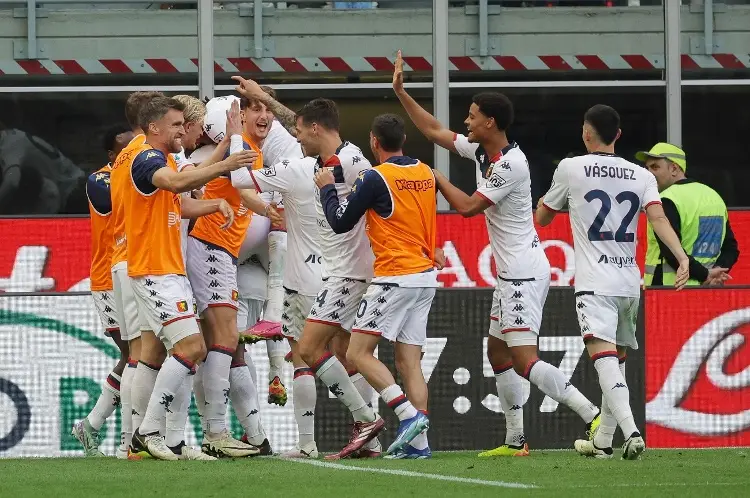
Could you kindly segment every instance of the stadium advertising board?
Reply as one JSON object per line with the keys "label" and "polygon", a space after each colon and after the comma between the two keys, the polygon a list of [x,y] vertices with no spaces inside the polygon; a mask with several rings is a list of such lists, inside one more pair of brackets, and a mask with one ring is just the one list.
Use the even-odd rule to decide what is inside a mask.
{"label": "stadium advertising board", "polygon": [[[32,292],[47,291],[65,292],[72,290],[88,290],[89,257],[90,251],[89,219],[85,218],[0,219],[0,231],[3,235],[3,243],[0,247],[0,291]],[[492,260],[484,218],[480,216],[466,219],[456,214],[439,214],[438,219],[437,242],[445,251],[448,265],[438,277],[444,287],[492,287],[494,264]],[[552,268],[552,284],[566,286],[572,284],[575,270],[572,237],[567,215],[559,215],[548,227],[536,227]],[[730,219],[740,247],[750,247],[750,211],[731,211]],[[741,258],[732,272],[733,284],[750,284],[750,258]],[[638,254],[639,267],[643,267],[645,247],[645,222],[640,224]]]}
{"label": "stadium advertising board", "polygon": [[730,289],[718,291],[696,289],[677,292],[670,290],[654,290],[646,293],[646,394],[647,442],[651,447],[672,448],[750,446],[750,288]]}

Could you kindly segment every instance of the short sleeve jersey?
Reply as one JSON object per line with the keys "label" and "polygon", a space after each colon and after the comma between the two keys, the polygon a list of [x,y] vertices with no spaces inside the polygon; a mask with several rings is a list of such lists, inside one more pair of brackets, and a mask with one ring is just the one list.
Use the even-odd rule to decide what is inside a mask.
{"label": "short sleeve jersey", "polygon": [[464,135],[456,135],[453,142],[457,152],[463,157],[474,160],[477,170],[478,194],[485,198],[491,205],[485,212],[485,216],[490,243],[497,267],[499,277],[507,280],[545,278],[549,276],[550,267],[534,225],[532,206],[530,173],[527,158],[516,143],[511,143],[494,157],[490,158],[478,144],[470,143]]}
{"label": "short sleeve jersey", "polygon": [[598,295],[622,297],[638,297],[640,290],[640,273],[636,260],[637,230],[640,210],[651,204],[661,202],[655,178],[648,170],[617,156],[609,154],[590,154],[562,160],[554,173],[552,186],[544,198],[544,204],[548,209],[559,211],[568,205],[575,249],[575,287],[577,292],[592,292]]}

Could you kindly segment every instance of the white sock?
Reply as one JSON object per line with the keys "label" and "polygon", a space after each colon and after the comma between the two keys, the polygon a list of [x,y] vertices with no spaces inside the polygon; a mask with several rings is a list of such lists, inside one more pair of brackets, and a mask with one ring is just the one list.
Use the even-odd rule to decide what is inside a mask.
{"label": "white sock", "polygon": [[206,360],[203,365],[203,388],[205,396],[205,415],[208,434],[218,434],[228,429],[226,415],[230,389],[229,377],[233,351],[215,345],[210,348]]}
{"label": "white sock", "polygon": [[408,400],[401,389],[396,383],[387,387],[380,393],[381,398],[386,402],[389,407],[393,409],[400,422],[401,421],[415,417],[418,413],[416,409]]}
{"label": "white sock", "polygon": [[350,410],[355,421],[371,422],[375,420],[375,414],[372,408],[368,406],[351,381],[344,367],[336,357],[329,353],[327,353],[317,361],[315,366],[312,367],[316,374],[326,385],[331,392]]}
{"label": "white sock", "polygon": [[267,305],[264,315],[264,319],[275,322],[280,322],[282,313],[284,293],[282,284],[283,280],[283,270],[286,253],[287,233],[276,231],[271,231],[268,236],[269,261]]}
{"label": "white sock", "polygon": [[121,391],[121,437],[120,450],[125,452],[130,445],[133,434],[133,422],[131,397],[133,380],[137,365],[136,361],[129,360],[123,373],[120,387]]}
{"label": "white sock", "polygon": [[206,433],[207,427],[205,413],[206,398],[203,386],[203,370],[204,372],[203,363],[196,368],[196,372],[193,376],[193,391],[195,398],[197,411],[200,419],[203,433]]}
{"label": "white sock", "polygon": [[166,433],[165,438],[167,446],[172,447],[176,447],[185,440],[185,430],[187,423],[189,404],[190,406],[190,397],[192,390],[193,376],[189,374],[185,379],[179,388],[172,403],[173,407],[166,414]]}
{"label": "white sock", "polygon": [[576,388],[567,380],[562,372],[552,365],[541,360],[537,360],[527,367],[527,379],[534,384],[543,392],[555,400],[566,405],[578,414],[587,424],[591,422],[599,412],[598,408],[594,405]]}
{"label": "white sock", "polygon": [[367,381],[361,373],[354,371],[356,372],[349,372],[351,381],[366,403],[371,407],[373,406],[373,402],[377,397],[377,392]]}
{"label": "white sock", "polygon": [[597,371],[603,395],[607,402],[608,406],[621,429],[626,440],[634,433],[639,432],[635,423],[629,403],[629,390],[623,375],[618,364],[618,360],[616,352],[609,353],[605,352],[594,356],[594,366]]}
{"label": "white sock", "polygon": [[240,364],[232,365],[229,378],[230,388],[229,394],[233,408],[238,420],[244,429],[249,443],[256,446],[260,446],[266,438],[261,422],[261,416],[257,390],[254,384],[249,370],[245,364]]}
{"label": "white sock", "polygon": [[286,354],[288,347],[285,341],[266,341],[267,354],[269,359],[269,383],[272,382],[275,377],[279,377],[279,379],[283,379],[283,370],[285,363],[284,357]]}
{"label": "white sock", "polygon": [[[246,364],[249,371],[254,384],[257,386],[257,370],[253,360],[250,352],[246,348],[244,358]],[[265,341],[268,342],[270,341]]]}
{"label": "white sock", "polygon": [[[602,398],[601,413],[601,420],[594,439],[594,445],[598,448],[608,448],[612,446],[613,438],[617,428],[617,421],[612,412],[606,400],[606,398],[603,394]],[[625,359],[624,357],[619,360],[619,366],[621,374],[625,377]]]}
{"label": "white sock", "polygon": [[166,414],[169,410],[175,412],[180,409],[174,404],[178,392],[186,381],[190,372],[194,370],[194,365],[178,355],[174,355],[166,359],[156,379],[144,418],[139,429],[139,433],[144,435],[159,432],[165,425]]}
{"label": "white sock", "polygon": [[515,447],[521,447],[525,444],[523,398],[523,385],[522,378],[514,371],[512,363],[508,365],[503,365],[495,369],[496,386],[501,407],[505,413],[506,429],[505,444]]}
{"label": "white sock", "polygon": [[99,431],[108,417],[111,416],[120,402],[120,385],[121,377],[112,371],[107,378],[101,393],[93,409],[86,418],[92,429]]}
{"label": "white sock", "polygon": [[[424,431],[424,432],[420,434],[408,444],[418,450],[422,450],[426,449],[429,445],[427,434],[428,431]],[[426,410],[421,412],[427,415]]]}
{"label": "white sock", "polygon": [[292,396],[295,418],[298,427],[299,439],[299,446],[301,447],[315,440],[314,427],[315,422],[316,392],[315,377],[311,368],[304,367],[295,369],[294,378],[292,386]]}
{"label": "white sock", "polygon": [[159,369],[139,361],[133,377],[131,392],[132,422],[132,429],[134,433],[141,425],[146,413],[151,395],[159,372]]}

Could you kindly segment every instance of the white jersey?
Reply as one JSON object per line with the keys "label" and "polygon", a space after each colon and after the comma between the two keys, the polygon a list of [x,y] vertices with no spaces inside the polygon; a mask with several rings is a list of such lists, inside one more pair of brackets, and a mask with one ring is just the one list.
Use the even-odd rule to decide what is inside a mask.
{"label": "white jersey", "polygon": [[289,133],[279,121],[274,119],[271,124],[269,132],[262,145],[261,149],[265,166],[271,166],[278,163],[283,159],[298,159],[304,157],[299,143],[295,137]]}
{"label": "white jersey", "polygon": [[286,159],[276,165],[249,172],[258,192],[273,191],[281,193],[284,203],[288,239],[284,273],[284,287],[304,295],[315,296],[320,288],[321,278],[320,249],[318,244],[317,215],[315,208],[313,182],[315,158],[301,158],[299,159]]}
{"label": "white jersey", "polygon": [[597,153],[566,159],[560,162],[554,174],[552,185],[543,202],[549,209],[559,211],[568,205],[575,249],[575,292],[592,292],[597,295],[621,297],[638,297],[640,292],[640,274],[636,259],[637,229],[640,209],[652,204],[661,202],[655,177],[648,170],[615,155]]}
{"label": "white jersey", "polygon": [[534,225],[532,207],[530,170],[526,157],[517,144],[511,143],[493,158],[489,158],[479,144],[469,142],[465,136],[457,134],[454,138],[454,145],[457,152],[463,157],[474,160],[477,168],[477,193],[493,204],[484,212],[491,246],[499,277],[506,280],[522,280],[549,277],[550,267]]}
{"label": "white jersey", "polygon": [[[329,225],[320,201],[319,189],[314,185],[315,205],[317,209],[320,244],[323,260],[322,278],[334,277],[369,280],[373,277],[374,256],[366,232],[366,224],[364,216],[351,231],[341,234],[336,234]],[[333,156],[325,163],[318,157],[315,167],[316,171],[323,167],[332,168],[339,203],[344,206],[354,184],[360,174],[372,167],[359,147],[344,141]]]}

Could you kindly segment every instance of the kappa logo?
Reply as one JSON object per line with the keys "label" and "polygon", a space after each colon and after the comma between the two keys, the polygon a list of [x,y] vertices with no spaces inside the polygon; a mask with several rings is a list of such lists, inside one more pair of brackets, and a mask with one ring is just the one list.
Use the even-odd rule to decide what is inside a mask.
{"label": "kappa logo", "polygon": [[309,411],[304,412],[302,416],[305,417],[310,417],[314,416],[314,413],[315,412],[307,410]]}
{"label": "kappa logo", "polygon": [[586,307],[585,303],[581,301],[578,301],[578,303],[576,305],[578,309],[584,309],[582,308]]}
{"label": "kappa logo", "polygon": [[214,255],[213,254],[209,255],[206,261],[208,263],[214,263],[218,262],[218,258]]}
{"label": "kappa logo", "polygon": [[524,320],[520,317],[518,317],[514,320],[514,324],[519,325],[523,325],[525,324]]}
{"label": "kappa logo", "polygon": [[510,171],[511,169],[511,167],[509,161],[503,161],[499,164],[499,168],[503,170]]}
{"label": "kappa logo", "polygon": [[220,286],[219,282],[216,280],[211,280],[211,281],[208,285],[209,288],[216,288]]}
{"label": "kappa logo", "polygon": [[285,312],[283,314],[282,312],[281,319],[284,320],[288,320],[290,319],[289,315]]}
{"label": "kappa logo", "polygon": [[212,276],[217,274],[219,273],[217,269],[213,267],[212,267],[208,270],[207,274]]}
{"label": "kappa logo", "polygon": [[212,293],[211,297],[210,295],[210,300],[213,301],[217,301],[221,300],[221,296],[217,293]]}
{"label": "kappa logo", "polygon": [[164,393],[160,402],[160,404],[164,406],[167,413],[173,413],[170,408],[171,405],[174,400],[174,396],[173,395]]}
{"label": "kappa logo", "polygon": [[515,280],[511,282],[511,285],[517,287],[523,286],[523,281]]}
{"label": "kappa logo", "polygon": [[386,304],[387,300],[382,296],[381,296],[377,298],[377,302],[380,304]]}
{"label": "kappa logo", "polygon": [[520,304],[517,304],[511,309],[516,312],[524,311],[525,309],[523,305],[519,303]]}
{"label": "kappa logo", "polygon": [[344,391],[339,387],[339,383],[334,383],[330,386],[329,387],[329,391],[336,396],[340,396],[344,395]]}
{"label": "kappa logo", "polygon": [[376,329],[378,326],[377,322],[373,320],[369,322],[364,326],[370,329]]}
{"label": "kappa logo", "polygon": [[512,294],[512,298],[514,298],[519,299],[523,297],[522,293],[520,291],[516,291]]}
{"label": "kappa logo", "polygon": [[155,285],[155,282],[152,280],[148,278],[146,278],[145,283],[146,286],[151,286]]}
{"label": "kappa logo", "polygon": [[373,315],[378,317],[381,316],[382,316],[382,312],[378,309],[376,309],[373,311]]}
{"label": "kappa logo", "polygon": [[117,325],[117,321],[113,318],[109,317],[111,318],[108,318],[108,323],[110,326]]}
{"label": "kappa logo", "polygon": [[159,316],[161,321],[165,321],[169,319],[169,314],[165,312],[161,312]]}
{"label": "kappa logo", "polygon": [[149,296],[152,297],[156,297],[158,291],[151,289],[149,291]]}
{"label": "kappa logo", "polygon": [[113,309],[107,305],[107,306],[104,307],[104,311],[105,313],[109,313],[113,312]]}
{"label": "kappa logo", "polygon": [[162,301],[158,300],[154,303],[154,306],[157,308],[159,308],[165,305],[164,304]]}
{"label": "kappa logo", "polygon": [[332,304],[340,309],[345,307],[346,305],[342,299],[339,299]]}
{"label": "kappa logo", "polygon": [[332,320],[336,320],[336,321],[340,320],[340,316],[339,313],[334,311],[335,312],[331,312],[330,315],[329,315]]}
{"label": "kappa logo", "polygon": [[109,299],[109,294],[105,292],[101,294],[101,300],[104,301],[108,301]]}
{"label": "kappa logo", "polygon": [[341,289],[341,295],[349,295],[350,293],[350,292],[349,288],[345,287]]}

